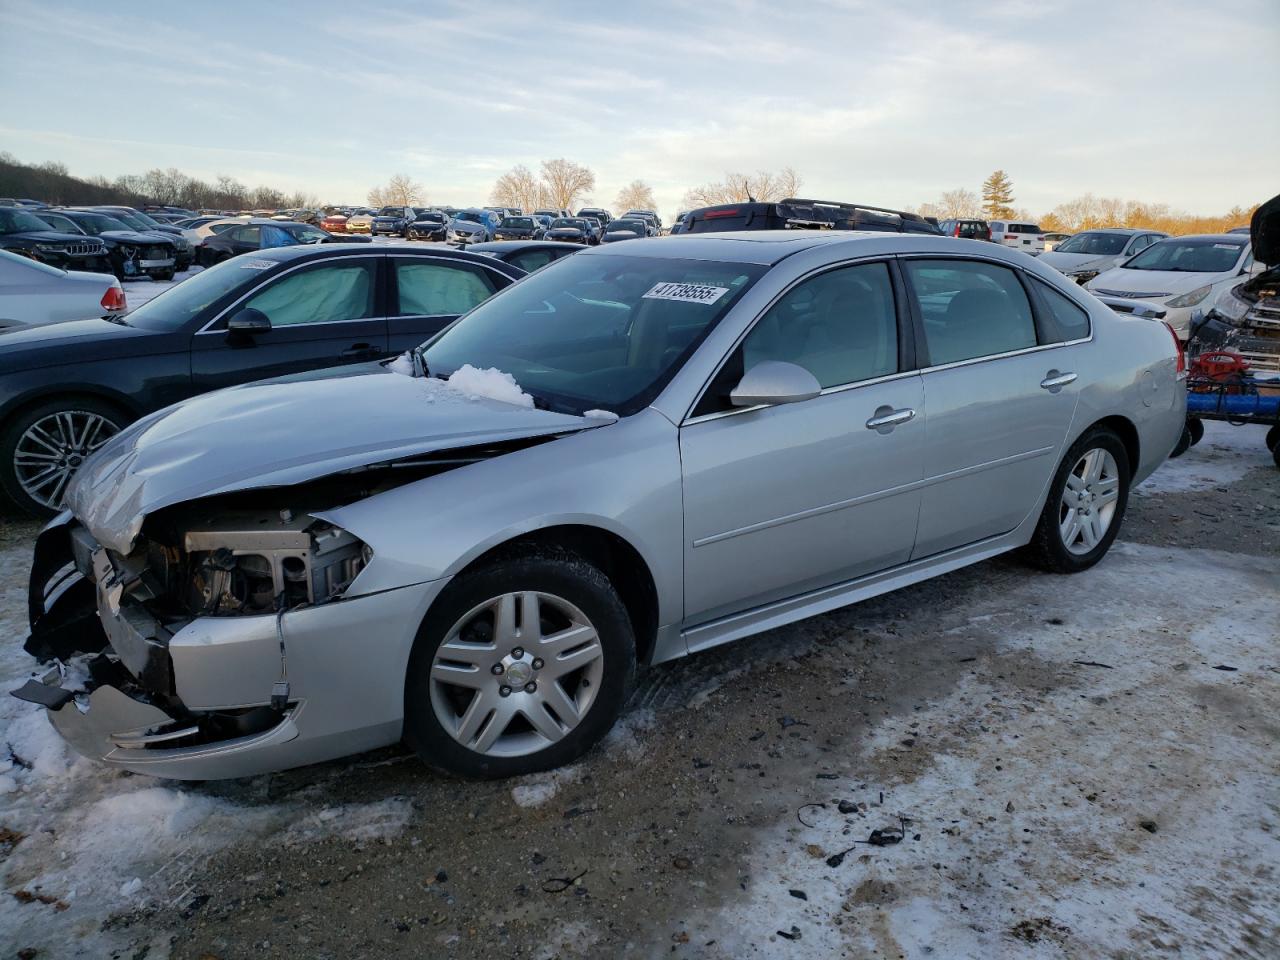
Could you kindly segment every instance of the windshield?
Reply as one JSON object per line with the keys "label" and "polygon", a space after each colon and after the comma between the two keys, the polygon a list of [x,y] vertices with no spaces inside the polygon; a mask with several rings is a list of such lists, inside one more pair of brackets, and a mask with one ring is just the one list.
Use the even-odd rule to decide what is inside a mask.
{"label": "windshield", "polygon": [[606,228],[606,232],[645,232],[646,226],[642,221],[636,220],[614,220]]}
{"label": "windshield", "polygon": [[1099,256],[1112,256],[1120,253],[1130,238],[1130,235],[1123,234],[1092,232],[1085,232],[1073,236],[1055,247],[1055,252]]}
{"label": "windshield", "polygon": [[384,207],[379,211],[379,216],[399,217],[403,215],[403,208],[397,207]]}
{"label": "windshield", "polygon": [[506,228],[529,229],[534,228],[535,224],[532,218],[528,217],[508,217],[502,221],[501,226]]}
{"label": "windshield", "polygon": [[1123,264],[1123,269],[1204,273],[1219,273],[1233,270],[1245,244],[1225,239],[1191,239],[1169,238],[1157,242]]}
{"label": "windshield", "polygon": [[417,222],[443,223],[445,218],[443,214],[432,212],[418,214]]}
{"label": "windshield", "polygon": [[11,209],[0,208],[0,234],[7,234],[30,231],[49,231],[49,226],[32,214],[22,211]]}
{"label": "windshield", "polygon": [[552,229],[562,228],[581,229],[586,225],[583,221],[577,219],[559,218],[552,223]]}
{"label": "windshield", "polygon": [[203,310],[228,293],[261,279],[264,269],[259,266],[265,262],[270,268],[276,265],[275,261],[234,258],[223,263],[204,270],[163,292],[127,315],[126,321],[129,325],[145,329],[166,332],[178,330]]}
{"label": "windshield", "polygon": [[100,214],[82,214],[76,220],[87,233],[96,236],[105,231],[119,231],[130,232],[131,228],[126,224],[112,217]]}
{"label": "windshield", "polygon": [[115,219],[122,222],[127,225],[124,229],[146,230],[149,226],[135,215],[124,211],[111,211],[110,216]]}
{"label": "windshield", "polygon": [[431,375],[447,377],[464,364],[505,371],[543,406],[577,414],[601,408],[625,417],[648,405],[720,319],[767,268],[763,265],[605,255],[566,257],[537,271],[474,309],[431,342],[423,355]]}
{"label": "windshield", "polygon": [[147,214],[138,212],[131,212],[135,219],[147,226],[158,226],[162,225],[159,221]]}
{"label": "windshield", "polygon": [[454,219],[461,221],[479,223],[485,223],[485,218],[479,213],[468,211],[462,211],[455,214]]}

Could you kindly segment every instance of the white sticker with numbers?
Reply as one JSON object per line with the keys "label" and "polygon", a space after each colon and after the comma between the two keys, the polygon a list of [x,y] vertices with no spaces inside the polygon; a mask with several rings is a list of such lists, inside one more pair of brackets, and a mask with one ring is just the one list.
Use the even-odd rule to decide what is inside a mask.
{"label": "white sticker with numbers", "polygon": [[643,295],[643,299],[658,299],[689,303],[714,304],[725,294],[729,292],[729,288],[694,283],[674,282],[659,282]]}

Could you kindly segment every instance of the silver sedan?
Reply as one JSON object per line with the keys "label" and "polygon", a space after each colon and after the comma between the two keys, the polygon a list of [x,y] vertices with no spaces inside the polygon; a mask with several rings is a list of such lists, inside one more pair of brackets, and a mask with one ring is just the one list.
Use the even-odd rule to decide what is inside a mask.
{"label": "silver sedan", "polygon": [[130,770],[181,778],[234,777],[319,761],[406,739],[431,766],[485,778],[525,773],[569,762],[595,744],[618,718],[637,670],[890,591],[1014,549],[1051,573],[1080,572],[1102,559],[1119,531],[1130,490],[1164,461],[1184,428],[1185,376],[1177,341],[1162,322],[1118,316],[1045,264],[989,243],[909,235],[787,231],[645,239],[588,250],[530,275],[474,309],[417,351],[396,360],[247,385],[189,400],[141,420],[108,442],[77,475],[64,513],[39,536],[34,560],[29,651],[45,666],[17,695],[47,707],[55,727],[82,753]]}

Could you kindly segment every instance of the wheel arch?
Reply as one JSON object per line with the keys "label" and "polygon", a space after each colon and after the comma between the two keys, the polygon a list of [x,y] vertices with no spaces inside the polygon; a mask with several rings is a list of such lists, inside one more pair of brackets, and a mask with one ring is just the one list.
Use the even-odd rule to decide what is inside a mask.
{"label": "wheel arch", "polygon": [[601,571],[618,592],[630,619],[635,637],[638,663],[646,663],[653,652],[659,620],[657,587],[652,571],[642,555],[631,543],[615,532],[587,524],[565,523],[541,528],[517,535],[492,546],[472,559],[453,576],[459,577],[495,561],[560,550],[576,555]]}
{"label": "wheel arch", "polygon": [[54,385],[21,394],[0,409],[0,419],[7,422],[33,408],[55,400],[85,398],[105,403],[118,409],[128,418],[122,427],[142,416],[143,412],[125,395],[93,383],[82,383],[72,387],[65,384]]}
{"label": "wheel arch", "polygon": [[1129,462],[1130,480],[1134,476],[1139,468],[1141,448],[1139,433],[1134,423],[1126,417],[1116,414],[1101,418],[1090,424],[1078,435],[1083,436],[1091,430],[1098,428],[1109,430],[1119,438],[1125,449]]}

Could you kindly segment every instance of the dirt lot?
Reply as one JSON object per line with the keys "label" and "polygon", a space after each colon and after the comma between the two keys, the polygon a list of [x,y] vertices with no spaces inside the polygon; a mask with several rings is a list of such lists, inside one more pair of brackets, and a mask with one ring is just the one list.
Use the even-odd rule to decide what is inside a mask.
{"label": "dirt lot", "polygon": [[[248,781],[182,785],[108,772],[68,755],[37,711],[10,699],[0,706],[7,751],[0,752],[0,948],[18,956],[175,958],[554,957],[1275,957],[1280,921],[1280,476],[1262,445],[1262,430],[1210,425],[1204,442],[1135,492],[1119,543],[1104,563],[1081,577],[1047,577],[1004,557],[883,598],[647,672],[620,727],[601,748],[570,769],[513,783],[472,784],[430,775],[400,748]],[[30,667],[19,650],[32,524],[0,518],[0,672],[13,687]]]}

